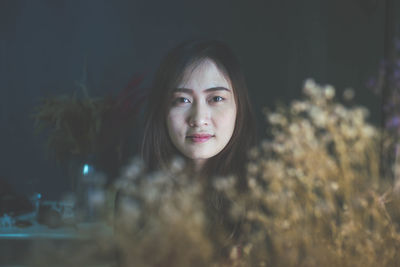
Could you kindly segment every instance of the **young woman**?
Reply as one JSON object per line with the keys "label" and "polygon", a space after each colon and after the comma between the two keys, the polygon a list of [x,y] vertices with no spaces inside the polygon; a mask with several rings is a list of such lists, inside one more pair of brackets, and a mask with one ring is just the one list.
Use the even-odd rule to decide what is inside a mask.
{"label": "young woman", "polygon": [[247,151],[255,142],[255,122],[243,73],[237,59],[227,45],[218,41],[190,41],[181,44],[171,50],[162,62],[156,74],[154,83],[149,96],[148,106],[142,151],[143,158],[149,171],[167,168],[171,159],[175,156],[182,156],[194,172],[211,179],[216,176],[236,175],[243,185]]}
{"label": "young woman", "polygon": [[[184,170],[194,179],[201,179],[201,183],[204,187],[205,214],[207,218],[207,234],[215,245],[215,249],[217,254],[226,256],[232,246],[239,243],[240,222],[230,220],[228,214],[230,202],[216,191],[212,185],[213,180],[217,177],[233,175],[238,179],[237,186],[245,191],[246,187],[245,177],[247,152],[255,144],[256,132],[253,114],[243,73],[236,58],[228,46],[218,41],[190,41],[181,44],[171,50],[162,62],[156,74],[153,86],[148,97],[148,107],[145,119],[145,125],[142,152],[146,173],[162,171],[167,172],[172,160],[177,157],[183,158],[186,166]],[[124,198],[122,192],[117,198],[117,215],[118,213],[118,198]],[[220,238],[222,232],[226,233]]]}

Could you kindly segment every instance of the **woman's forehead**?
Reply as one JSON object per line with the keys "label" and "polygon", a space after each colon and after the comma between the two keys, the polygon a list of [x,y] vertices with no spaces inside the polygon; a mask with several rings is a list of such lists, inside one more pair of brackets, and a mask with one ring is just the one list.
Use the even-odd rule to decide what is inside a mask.
{"label": "woman's forehead", "polygon": [[231,82],[225,71],[220,68],[213,60],[206,58],[191,64],[185,69],[181,79],[177,86],[178,87],[187,87],[194,84],[198,83],[209,84],[208,87],[218,86],[225,85],[225,87],[232,88]]}

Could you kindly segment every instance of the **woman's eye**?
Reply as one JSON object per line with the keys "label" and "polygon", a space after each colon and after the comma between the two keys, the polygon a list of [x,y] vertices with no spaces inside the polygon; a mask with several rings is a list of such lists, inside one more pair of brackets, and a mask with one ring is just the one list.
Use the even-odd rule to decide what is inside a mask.
{"label": "woman's eye", "polygon": [[216,96],[211,99],[215,102],[220,102],[224,100],[224,98],[220,96]]}
{"label": "woman's eye", "polygon": [[178,97],[174,99],[173,103],[176,104],[181,104],[190,103],[190,100],[188,98],[182,97]]}
{"label": "woman's eye", "polygon": [[182,97],[178,99],[179,102],[184,103],[190,103],[190,101],[186,98]]}

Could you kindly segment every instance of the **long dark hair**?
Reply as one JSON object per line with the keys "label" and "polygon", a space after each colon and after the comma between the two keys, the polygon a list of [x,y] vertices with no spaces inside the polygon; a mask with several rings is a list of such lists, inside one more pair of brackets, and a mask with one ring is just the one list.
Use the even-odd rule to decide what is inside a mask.
{"label": "long dark hair", "polygon": [[210,59],[216,64],[218,68],[232,84],[237,108],[237,114],[234,132],[230,140],[224,149],[217,155],[207,160],[201,172],[208,177],[215,176],[221,176],[233,174],[239,177],[244,177],[247,152],[256,142],[256,136],[255,121],[248,94],[248,91],[243,73],[237,59],[229,47],[221,41],[210,40],[212,41],[189,41],[182,43],[170,51],[161,63],[156,73],[153,85],[149,94],[148,107],[145,118],[145,122],[144,137],[142,145],[142,155],[148,170],[153,171],[167,166],[174,155],[181,155],[171,142],[166,125],[166,116],[168,112],[170,96],[173,90],[183,78],[184,71],[189,67],[198,65],[206,59]]}

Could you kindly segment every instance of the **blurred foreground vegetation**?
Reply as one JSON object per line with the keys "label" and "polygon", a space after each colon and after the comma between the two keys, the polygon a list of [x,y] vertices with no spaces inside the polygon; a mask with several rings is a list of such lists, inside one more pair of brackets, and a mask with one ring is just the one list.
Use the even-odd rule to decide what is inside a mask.
{"label": "blurred foreground vegetation", "polygon": [[[309,79],[304,86],[304,99],[295,101],[288,106],[281,105],[274,112],[266,111],[266,117],[270,127],[269,136],[249,152],[247,188],[238,188],[236,177],[220,177],[210,180],[186,174],[183,162],[178,159],[172,161],[170,171],[155,173],[145,177],[141,160],[135,160],[126,167],[114,187],[120,194],[116,212],[114,240],[98,240],[108,244],[107,248],[117,250],[118,260],[122,266],[337,266],[400,266],[399,193],[396,185],[397,177],[395,162],[382,162],[382,151],[392,154],[397,142],[383,131],[367,122],[368,109],[357,106],[347,106],[336,101],[334,88],[330,86],[321,87]],[[350,99],[355,94],[345,90],[344,99]],[[382,172],[382,166],[392,171]],[[389,173],[388,177],[383,177],[382,173]]]}

